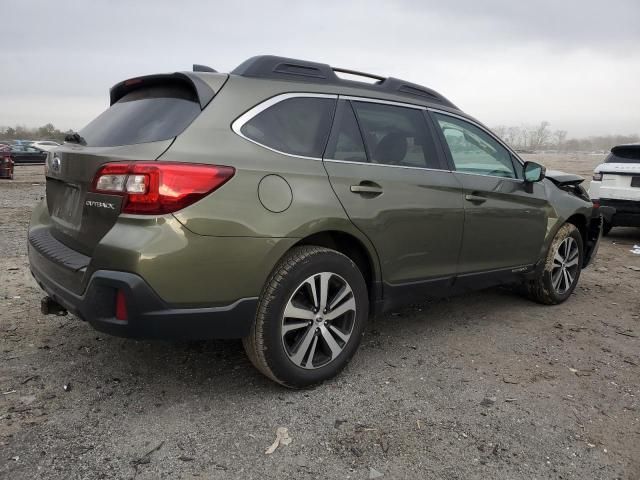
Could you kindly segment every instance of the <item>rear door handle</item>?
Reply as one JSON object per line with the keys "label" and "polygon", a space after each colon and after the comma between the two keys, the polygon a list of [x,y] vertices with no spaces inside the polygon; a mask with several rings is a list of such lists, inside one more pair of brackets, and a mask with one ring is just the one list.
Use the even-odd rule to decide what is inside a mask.
{"label": "rear door handle", "polygon": [[474,203],[482,203],[486,202],[487,199],[484,197],[472,194],[466,194],[465,196],[465,200]]}
{"label": "rear door handle", "polygon": [[383,193],[382,187],[372,182],[362,182],[361,184],[355,185],[350,185],[350,191],[354,193],[361,194],[378,195]]}

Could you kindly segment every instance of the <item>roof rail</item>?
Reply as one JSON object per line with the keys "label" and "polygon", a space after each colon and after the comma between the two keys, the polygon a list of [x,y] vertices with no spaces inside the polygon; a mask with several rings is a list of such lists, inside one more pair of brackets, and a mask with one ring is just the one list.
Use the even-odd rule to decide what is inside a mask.
{"label": "roof rail", "polygon": [[[233,70],[231,74],[248,77],[294,80],[345,86],[355,86],[376,91],[420,98],[424,101],[440,104],[457,110],[455,105],[436,91],[426,87],[395,78],[376,75],[343,68],[334,68],[327,64],[270,55],[262,55],[249,58]],[[375,79],[376,83],[360,82],[355,80],[343,79],[337,76],[336,72]]]}
{"label": "roof rail", "polygon": [[377,84],[385,80],[385,77],[373,74],[366,73],[349,69],[340,68],[336,67],[332,67],[334,72],[345,73],[351,75],[364,77],[373,79],[378,80]]}

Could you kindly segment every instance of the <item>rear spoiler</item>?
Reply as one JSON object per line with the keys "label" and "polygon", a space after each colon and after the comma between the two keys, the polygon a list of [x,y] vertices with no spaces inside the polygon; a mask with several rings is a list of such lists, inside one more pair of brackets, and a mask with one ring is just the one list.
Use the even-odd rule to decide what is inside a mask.
{"label": "rear spoiler", "polygon": [[144,87],[153,86],[171,83],[175,84],[177,83],[185,85],[190,88],[195,92],[202,110],[212,100],[216,92],[205,82],[196,75],[186,72],[178,72],[166,74],[157,74],[138,77],[125,80],[113,86],[110,90],[110,104],[111,106],[127,94],[139,88]]}

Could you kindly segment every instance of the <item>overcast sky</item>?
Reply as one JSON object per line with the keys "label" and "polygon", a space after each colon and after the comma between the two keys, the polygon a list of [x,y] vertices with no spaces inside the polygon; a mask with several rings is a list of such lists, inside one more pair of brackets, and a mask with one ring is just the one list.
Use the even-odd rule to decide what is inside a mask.
{"label": "overcast sky", "polygon": [[79,129],[108,106],[108,88],[122,79],[143,74],[190,69],[193,63],[207,64],[220,71],[229,71],[248,57],[259,54],[273,54],[326,62],[332,65],[402,78],[437,89],[466,111],[490,126],[532,124],[546,119],[554,129],[568,129],[570,137],[612,133],[640,133],[640,0],[548,0],[518,1],[483,0],[309,1],[245,1],[135,0],[124,1],[16,0],[2,2],[2,39],[0,43],[0,125],[38,126],[50,121],[62,129]]}

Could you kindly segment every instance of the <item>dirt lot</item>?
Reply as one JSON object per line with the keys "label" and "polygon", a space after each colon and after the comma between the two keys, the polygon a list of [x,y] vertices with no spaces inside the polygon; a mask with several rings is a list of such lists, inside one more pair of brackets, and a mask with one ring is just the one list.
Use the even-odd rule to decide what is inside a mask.
{"label": "dirt lot", "polygon": [[[171,343],[134,341],[103,336],[73,317],[43,317],[38,310],[42,294],[29,276],[25,239],[31,205],[44,193],[41,167],[18,167],[15,182],[0,182],[0,479],[196,478],[374,478],[379,473],[386,478],[471,479],[555,478],[586,479],[640,479],[640,272],[627,267],[640,265],[640,256],[629,253],[634,243],[640,243],[640,229],[616,229],[603,241],[595,264],[584,272],[574,296],[557,308],[537,305],[501,288],[418,305],[371,322],[355,360],[338,378],[310,391],[287,391],[275,385],[256,372],[245,357],[240,342]],[[600,156],[532,157],[552,167],[589,176]],[[278,427],[287,427],[293,443],[265,456]]]}

